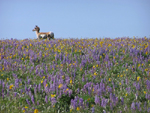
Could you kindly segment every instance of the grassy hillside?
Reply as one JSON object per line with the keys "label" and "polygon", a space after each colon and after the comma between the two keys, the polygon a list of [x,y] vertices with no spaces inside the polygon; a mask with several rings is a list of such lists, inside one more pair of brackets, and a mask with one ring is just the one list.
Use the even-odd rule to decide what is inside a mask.
{"label": "grassy hillside", "polygon": [[55,113],[70,112],[74,113],[79,112],[88,113],[98,113],[102,112],[107,113],[122,113],[126,112],[129,113],[136,112],[143,113],[150,112],[150,39],[144,38],[133,39],[129,38],[121,38],[111,39],[107,38],[103,39],[66,39],[44,40],[40,41],[34,40],[0,40],[0,111],[2,113],[19,113],[23,112],[28,113]]}

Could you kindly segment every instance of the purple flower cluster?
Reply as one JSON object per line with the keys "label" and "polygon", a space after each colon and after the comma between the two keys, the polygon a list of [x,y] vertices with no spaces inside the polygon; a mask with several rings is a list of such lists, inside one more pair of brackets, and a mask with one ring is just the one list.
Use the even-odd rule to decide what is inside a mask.
{"label": "purple flower cluster", "polygon": [[[126,110],[130,112],[134,111],[141,112],[141,111],[148,112],[150,111],[149,103],[150,99],[150,82],[149,78],[150,74],[150,39],[145,38],[133,39],[127,38],[125,37],[121,39],[120,38],[112,39],[108,38],[104,39],[58,39],[51,41],[45,41],[21,40],[23,41],[15,40],[0,40],[0,101],[6,100],[13,101],[14,98],[18,103],[23,101],[21,100],[25,98],[23,105],[28,106],[35,109],[37,105],[38,106],[45,105],[45,107],[51,105],[52,109],[55,109],[55,105],[58,105],[61,97],[65,96],[69,98],[70,100],[69,106],[70,110],[79,111],[89,110],[93,113],[98,111],[103,112],[109,112],[108,109],[114,112],[125,112]],[[24,111],[27,111],[26,107]],[[116,108],[119,106],[119,109]]]}

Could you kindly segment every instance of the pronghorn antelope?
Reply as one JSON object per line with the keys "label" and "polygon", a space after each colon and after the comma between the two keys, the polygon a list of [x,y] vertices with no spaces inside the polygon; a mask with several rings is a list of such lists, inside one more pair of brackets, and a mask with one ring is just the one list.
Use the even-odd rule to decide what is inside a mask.
{"label": "pronghorn antelope", "polygon": [[39,32],[40,30],[40,28],[36,25],[34,29],[31,31],[36,31],[37,38],[40,39],[50,39],[48,40],[53,39],[54,39],[54,33],[52,32]]}

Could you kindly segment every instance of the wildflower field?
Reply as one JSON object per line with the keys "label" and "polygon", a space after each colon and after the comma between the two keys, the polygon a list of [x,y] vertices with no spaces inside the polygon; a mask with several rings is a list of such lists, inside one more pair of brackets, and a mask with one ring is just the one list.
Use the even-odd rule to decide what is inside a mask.
{"label": "wildflower field", "polygon": [[66,39],[44,40],[29,40],[31,39],[19,40],[14,39],[8,40],[0,40],[0,113],[68,113],[126,113],[145,113],[150,112],[150,38],[142,37],[144,38],[132,38],[125,37],[119,38],[112,39],[108,38],[100,39]]}

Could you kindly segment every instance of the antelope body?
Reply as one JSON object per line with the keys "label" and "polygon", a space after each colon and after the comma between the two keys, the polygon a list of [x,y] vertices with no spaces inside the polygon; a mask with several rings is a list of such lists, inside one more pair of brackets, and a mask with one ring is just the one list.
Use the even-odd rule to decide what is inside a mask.
{"label": "antelope body", "polygon": [[54,33],[50,31],[51,32],[40,32],[39,33],[40,29],[38,26],[34,26],[36,27],[31,31],[35,31],[38,39],[50,39],[48,40],[53,39],[54,39]]}

